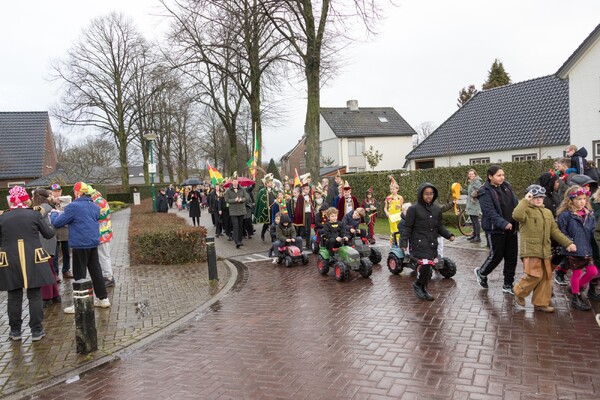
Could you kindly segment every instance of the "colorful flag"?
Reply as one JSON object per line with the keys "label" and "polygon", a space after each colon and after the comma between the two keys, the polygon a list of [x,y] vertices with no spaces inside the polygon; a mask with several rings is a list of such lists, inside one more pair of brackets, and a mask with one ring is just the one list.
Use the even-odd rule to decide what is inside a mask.
{"label": "colorful flag", "polygon": [[208,163],[207,162],[209,175],[210,176],[212,184],[214,185],[219,184],[223,181],[223,177],[222,176],[217,169],[213,167]]}
{"label": "colorful flag", "polygon": [[257,166],[259,152],[258,139],[256,135],[255,136],[255,142],[254,147],[253,156],[249,161],[248,159],[247,165],[251,174],[254,180],[255,178],[256,180]]}
{"label": "colorful flag", "polygon": [[300,180],[298,172],[296,168],[295,169],[294,186],[294,187],[299,186],[303,185],[302,184]]}

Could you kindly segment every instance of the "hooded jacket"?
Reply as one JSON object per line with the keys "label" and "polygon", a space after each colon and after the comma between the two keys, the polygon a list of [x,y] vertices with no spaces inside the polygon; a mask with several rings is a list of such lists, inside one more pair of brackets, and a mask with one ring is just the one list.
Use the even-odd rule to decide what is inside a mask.
{"label": "hooded jacket", "polygon": [[[440,235],[449,240],[453,235],[443,226],[442,219],[442,211],[440,206],[434,203],[438,196],[438,190],[430,183],[424,183],[419,186],[417,202],[407,209],[401,236],[400,246],[405,249],[410,242],[410,252],[413,257],[434,260],[438,255],[438,236]],[[430,204],[425,203],[423,199],[423,191],[428,187],[433,189],[434,195]]]}
{"label": "hooded jacket", "polygon": [[571,166],[575,171],[576,174],[584,174],[586,169],[586,162],[585,158],[587,157],[588,153],[584,146],[576,151],[571,158]]}
{"label": "hooded jacket", "polygon": [[[286,239],[293,239],[297,236],[296,231],[293,225],[290,221],[289,216],[282,214],[280,222],[276,227],[276,239],[282,243],[286,243]],[[283,225],[287,223],[287,226]]]}

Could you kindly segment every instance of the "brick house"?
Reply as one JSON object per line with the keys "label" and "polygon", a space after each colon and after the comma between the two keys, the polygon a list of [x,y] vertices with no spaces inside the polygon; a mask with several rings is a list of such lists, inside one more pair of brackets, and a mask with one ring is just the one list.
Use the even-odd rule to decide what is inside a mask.
{"label": "brick house", "polygon": [[56,171],[57,161],[57,156],[48,112],[0,112],[0,186],[5,188],[16,185],[24,185],[28,182]]}

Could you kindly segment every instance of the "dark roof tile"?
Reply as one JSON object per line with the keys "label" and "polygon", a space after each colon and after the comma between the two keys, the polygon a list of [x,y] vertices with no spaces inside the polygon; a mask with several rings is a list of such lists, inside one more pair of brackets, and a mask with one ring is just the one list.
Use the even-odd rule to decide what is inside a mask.
{"label": "dark roof tile", "polygon": [[394,108],[389,107],[363,108],[358,108],[358,111],[352,111],[347,108],[321,108],[321,114],[327,123],[331,128],[337,137],[367,137],[390,136],[411,136],[417,134],[412,127],[398,114]]}

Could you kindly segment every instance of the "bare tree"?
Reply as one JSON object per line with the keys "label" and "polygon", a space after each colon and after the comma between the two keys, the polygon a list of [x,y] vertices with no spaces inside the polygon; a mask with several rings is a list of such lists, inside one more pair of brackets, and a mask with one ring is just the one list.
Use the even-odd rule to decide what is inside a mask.
{"label": "bare tree", "polygon": [[61,101],[53,114],[63,123],[73,125],[95,126],[99,131],[112,136],[118,151],[121,171],[122,189],[128,190],[129,183],[128,160],[128,146],[132,139],[136,120],[137,109],[134,97],[134,81],[140,66],[138,56],[145,51],[147,44],[134,26],[132,21],[122,14],[114,13],[94,19],[84,32],[80,40],[69,50],[65,59],[53,64],[54,78],[63,82]]}
{"label": "bare tree", "polygon": [[119,172],[117,167],[119,164],[118,155],[114,142],[102,136],[92,137],[89,136],[65,150],[62,156],[61,162],[61,166],[67,175],[77,180],[81,180],[96,183],[101,183],[112,182],[119,178]]}
{"label": "bare tree", "polygon": [[64,160],[64,156],[65,152],[69,149],[70,145],[67,136],[62,134],[58,132],[53,132],[53,138],[57,155],[57,158],[58,162],[62,162]]}
{"label": "bare tree", "polygon": [[356,27],[350,28],[352,24],[358,20],[366,29],[372,32],[373,25],[379,18],[380,11],[376,4],[377,0],[260,0],[271,21],[278,31],[288,42],[297,57],[297,64],[302,71],[306,81],[307,95],[307,109],[304,129],[306,137],[307,157],[307,169],[314,176],[319,176],[319,139],[320,97],[321,79],[327,63],[331,61],[331,56],[353,39],[347,32],[356,32]]}
{"label": "bare tree", "polygon": [[417,145],[422,142],[437,128],[431,121],[426,121],[416,126],[415,130],[417,133],[417,138],[416,143]]}

